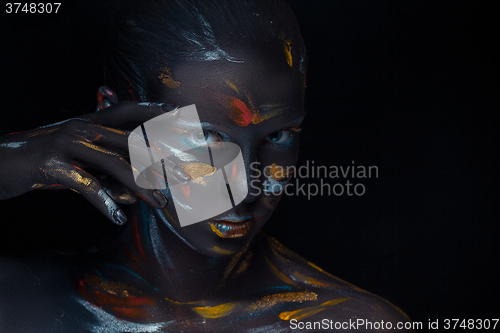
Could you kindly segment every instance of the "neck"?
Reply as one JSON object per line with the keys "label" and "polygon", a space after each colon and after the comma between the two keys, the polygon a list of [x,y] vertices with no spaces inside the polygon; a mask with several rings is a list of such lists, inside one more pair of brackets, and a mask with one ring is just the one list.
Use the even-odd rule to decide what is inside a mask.
{"label": "neck", "polygon": [[225,282],[244,250],[231,256],[221,257],[210,257],[197,252],[188,245],[168,227],[164,216],[157,213],[142,203],[130,216],[130,233],[126,233],[121,239],[122,249],[129,258],[128,262],[132,270],[163,292],[166,297],[174,301],[185,302],[198,300],[209,294],[216,292]]}

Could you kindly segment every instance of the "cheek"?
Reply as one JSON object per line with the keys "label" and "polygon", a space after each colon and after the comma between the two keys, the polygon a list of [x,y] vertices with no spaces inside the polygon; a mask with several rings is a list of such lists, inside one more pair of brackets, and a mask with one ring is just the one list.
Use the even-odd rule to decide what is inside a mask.
{"label": "cheek", "polygon": [[272,165],[267,165],[263,170],[263,174],[264,180],[262,186],[264,193],[268,195],[281,195],[288,181],[292,175],[294,171],[291,165],[282,166],[275,163],[270,164]]}

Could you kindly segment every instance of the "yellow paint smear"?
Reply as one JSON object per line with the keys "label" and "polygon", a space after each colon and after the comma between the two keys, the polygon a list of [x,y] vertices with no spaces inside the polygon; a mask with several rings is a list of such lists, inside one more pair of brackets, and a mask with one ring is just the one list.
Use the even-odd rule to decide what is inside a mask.
{"label": "yellow paint smear", "polygon": [[288,311],[280,313],[279,318],[286,321],[293,320],[291,319],[300,320],[306,318],[322,311],[330,307],[346,301],[352,298],[340,298],[336,299],[320,304],[322,305],[307,307],[303,309],[292,311]]}
{"label": "yellow paint smear", "polygon": [[26,134],[26,138],[30,138],[43,134],[49,134],[59,130],[59,128],[53,128],[55,129],[51,129],[47,130],[45,129],[34,132],[27,135]]}
{"label": "yellow paint smear", "polygon": [[290,67],[293,67],[293,59],[292,55],[291,42],[289,41],[284,41],[285,45],[284,44],[284,49],[287,62]]}
{"label": "yellow paint smear", "polygon": [[[219,230],[212,224],[211,223],[211,228],[213,232],[217,234],[218,236],[222,238],[226,238],[223,233]],[[215,249],[213,250],[217,252]],[[216,247],[215,245],[214,249]]]}
{"label": "yellow paint smear", "polygon": [[224,81],[232,88],[232,89],[238,93],[239,93],[239,90],[238,89],[234,84],[227,80]]}
{"label": "yellow paint smear", "polygon": [[162,82],[165,85],[169,88],[171,88],[176,89],[180,87],[181,83],[173,79],[170,68],[166,67],[164,67],[160,69],[161,73],[158,77]]}
{"label": "yellow paint smear", "polygon": [[81,184],[85,186],[88,186],[92,184],[92,179],[83,177],[77,172],[73,170],[69,171],[68,172],[68,176],[72,179],[77,183]]}
{"label": "yellow paint smear", "polygon": [[281,280],[286,283],[290,285],[296,285],[296,283],[289,278],[284,274],[277,269],[265,255],[264,257],[272,273],[276,276]]}
{"label": "yellow paint smear", "polygon": [[318,287],[329,288],[338,287],[338,285],[333,284],[321,281],[304,275],[296,271],[295,273],[294,271],[294,277],[299,280],[313,286]]}
{"label": "yellow paint smear", "polygon": [[222,304],[217,306],[209,307],[193,307],[193,310],[203,317],[205,318],[214,319],[223,317],[228,315],[232,313],[235,309],[238,304],[239,303],[231,302],[230,303]]}
{"label": "yellow paint smear", "polygon": [[215,253],[216,252],[220,254],[226,255],[230,255],[235,253],[234,251],[228,250],[223,249],[216,246],[212,247],[212,249]]}
{"label": "yellow paint smear", "polygon": [[202,306],[208,303],[204,300],[201,301],[185,302],[180,302],[172,300],[168,298],[163,298],[166,300],[174,304],[185,305],[195,305]]}
{"label": "yellow paint smear", "polygon": [[115,156],[120,156],[119,154],[115,153],[98,146],[94,145],[93,144],[81,141],[78,141],[76,142],[82,144],[91,149],[108,155]]}

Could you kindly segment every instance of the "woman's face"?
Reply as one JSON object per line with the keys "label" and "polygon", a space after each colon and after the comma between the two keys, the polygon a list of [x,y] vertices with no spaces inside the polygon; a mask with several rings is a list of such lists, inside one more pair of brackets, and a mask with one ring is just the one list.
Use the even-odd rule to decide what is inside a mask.
{"label": "woman's face", "polygon": [[[296,69],[292,69],[285,57],[252,57],[246,52],[243,63],[234,63],[226,61],[186,62],[171,68],[161,68],[159,76],[164,85],[165,94],[162,102],[174,103],[182,107],[195,104],[204,130],[207,143],[226,142],[235,143],[240,147],[245,166],[249,194],[245,199],[231,210],[199,223],[183,227],[179,225],[173,199],[168,190],[164,192],[170,202],[163,212],[169,221],[171,228],[192,247],[201,253],[212,256],[229,255],[241,250],[269,218],[279,202],[283,188],[290,176],[286,171],[287,167],[295,165],[298,152],[300,127],[305,115],[303,107],[303,98],[304,86],[302,76]],[[193,139],[192,135],[187,139]]]}

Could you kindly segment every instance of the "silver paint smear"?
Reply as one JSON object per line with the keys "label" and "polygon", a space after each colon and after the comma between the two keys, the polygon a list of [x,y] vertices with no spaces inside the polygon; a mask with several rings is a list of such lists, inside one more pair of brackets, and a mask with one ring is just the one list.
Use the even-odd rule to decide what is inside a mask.
{"label": "silver paint smear", "polygon": [[19,148],[25,145],[28,142],[11,142],[13,143],[8,143],[0,144],[0,147],[4,148],[8,148],[15,149]]}
{"label": "silver paint smear", "polygon": [[134,323],[118,319],[112,315],[101,309],[94,306],[90,303],[81,299],[76,299],[76,301],[82,305],[95,316],[98,323],[86,323],[84,328],[94,333],[124,333],[122,332],[138,333],[161,332],[161,328],[174,323],[174,321],[165,322],[150,324],[142,324]]}

